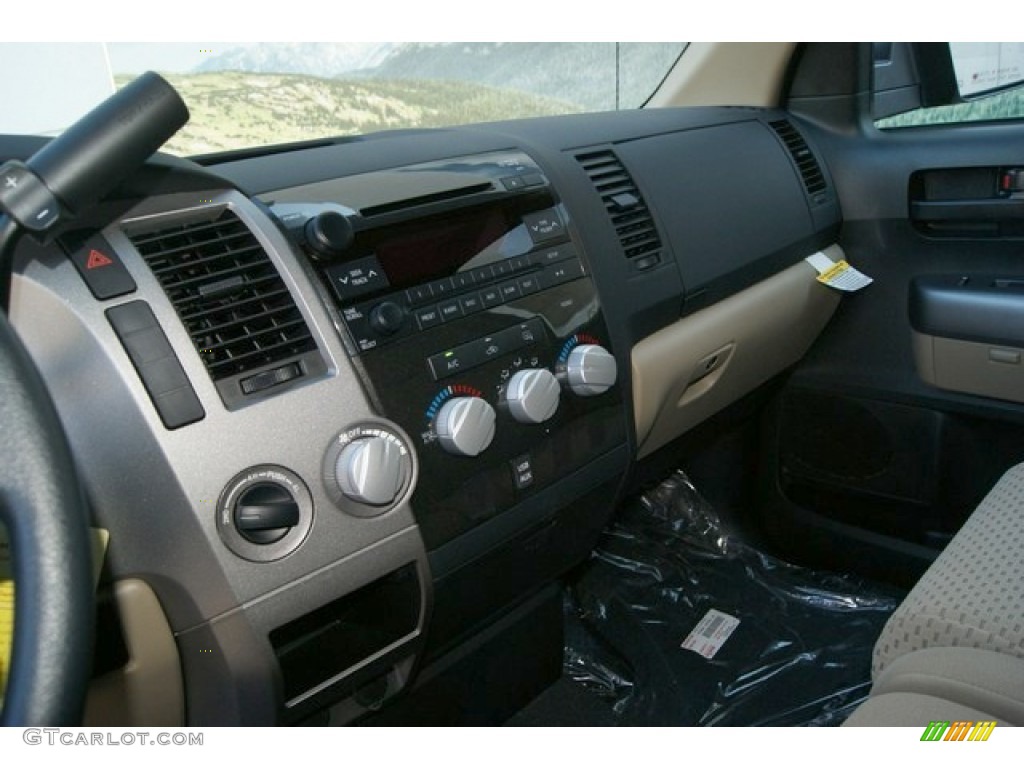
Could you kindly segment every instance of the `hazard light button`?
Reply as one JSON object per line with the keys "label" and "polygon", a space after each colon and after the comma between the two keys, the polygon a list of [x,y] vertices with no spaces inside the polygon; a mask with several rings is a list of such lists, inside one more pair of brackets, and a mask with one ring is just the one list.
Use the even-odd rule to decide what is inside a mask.
{"label": "hazard light button", "polygon": [[136,290],[136,284],[116,253],[103,236],[86,232],[67,236],[61,240],[72,261],[93,294],[100,301],[131,293]]}

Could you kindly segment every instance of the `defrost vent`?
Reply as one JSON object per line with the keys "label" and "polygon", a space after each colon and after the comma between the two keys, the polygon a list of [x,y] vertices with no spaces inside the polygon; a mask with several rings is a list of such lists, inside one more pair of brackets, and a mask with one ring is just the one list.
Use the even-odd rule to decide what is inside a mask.
{"label": "defrost vent", "polygon": [[808,196],[816,204],[826,201],[827,184],[819,163],[800,132],[786,119],[769,122],[769,124],[787,148],[798,170]]}
{"label": "defrost vent", "polygon": [[633,180],[612,150],[601,150],[580,154],[576,157],[600,195],[626,255],[635,270],[649,269],[660,263],[662,244],[650,212]]}
{"label": "defrost vent", "polygon": [[154,231],[135,231],[127,235],[162,285],[228,407],[240,404],[246,397],[326,369],[307,325],[277,269],[255,236],[230,208],[223,208],[212,218],[190,221]]}

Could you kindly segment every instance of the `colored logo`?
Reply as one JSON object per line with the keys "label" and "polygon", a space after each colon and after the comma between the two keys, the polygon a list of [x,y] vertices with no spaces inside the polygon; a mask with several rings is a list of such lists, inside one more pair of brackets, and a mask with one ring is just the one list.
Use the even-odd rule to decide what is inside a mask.
{"label": "colored logo", "polygon": [[969,721],[931,721],[920,738],[921,741],[987,741],[997,724],[997,721],[980,721],[976,723]]}

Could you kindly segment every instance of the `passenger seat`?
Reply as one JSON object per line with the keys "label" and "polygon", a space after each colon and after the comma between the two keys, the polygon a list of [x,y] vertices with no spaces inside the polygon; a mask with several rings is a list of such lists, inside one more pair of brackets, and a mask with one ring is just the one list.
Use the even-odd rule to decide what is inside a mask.
{"label": "passenger seat", "polygon": [[1024,725],[1024,464],[1011,468],[994,487],[888,621],[874,648],[873,669],[874,683],[870,698],[847,720],[846,725],[926,725],[933,720],[996,720],[1001,724]]}

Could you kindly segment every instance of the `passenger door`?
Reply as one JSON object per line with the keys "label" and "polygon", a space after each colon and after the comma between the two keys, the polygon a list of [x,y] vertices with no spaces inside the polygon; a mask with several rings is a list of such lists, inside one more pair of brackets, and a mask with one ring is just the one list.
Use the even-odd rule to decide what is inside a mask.
{"label": "passenger door", "polygon": [[[844,299],[830,326],[787,381],[764,419],[761,473],[762,522],[766,533],[794,558],[813,565],[846,568],[905,584],[913,582],[1005,469],[1024,459],[1024,120],[994,119],[971,103],[949,109],[950,123],[892,127],[903,117],[877,123],[871,107],[888,113],[894,104],[936,101],[936,83],[949,82],[949,60],[933,47],[888,49],[906,65],[900,78],[878,66],[879,47],[868,44],[815,44],[805,46],[795,67],[788,105],[826,160],[839,191],[844,221],[840,242],[852,264],[875,279],[870,287]],[[1007,109],[1024,109],[1024,96],[1016,94]],[[889,89],[871,97],[873,85]],[[971,110],[981,120],[962,121]]]}

